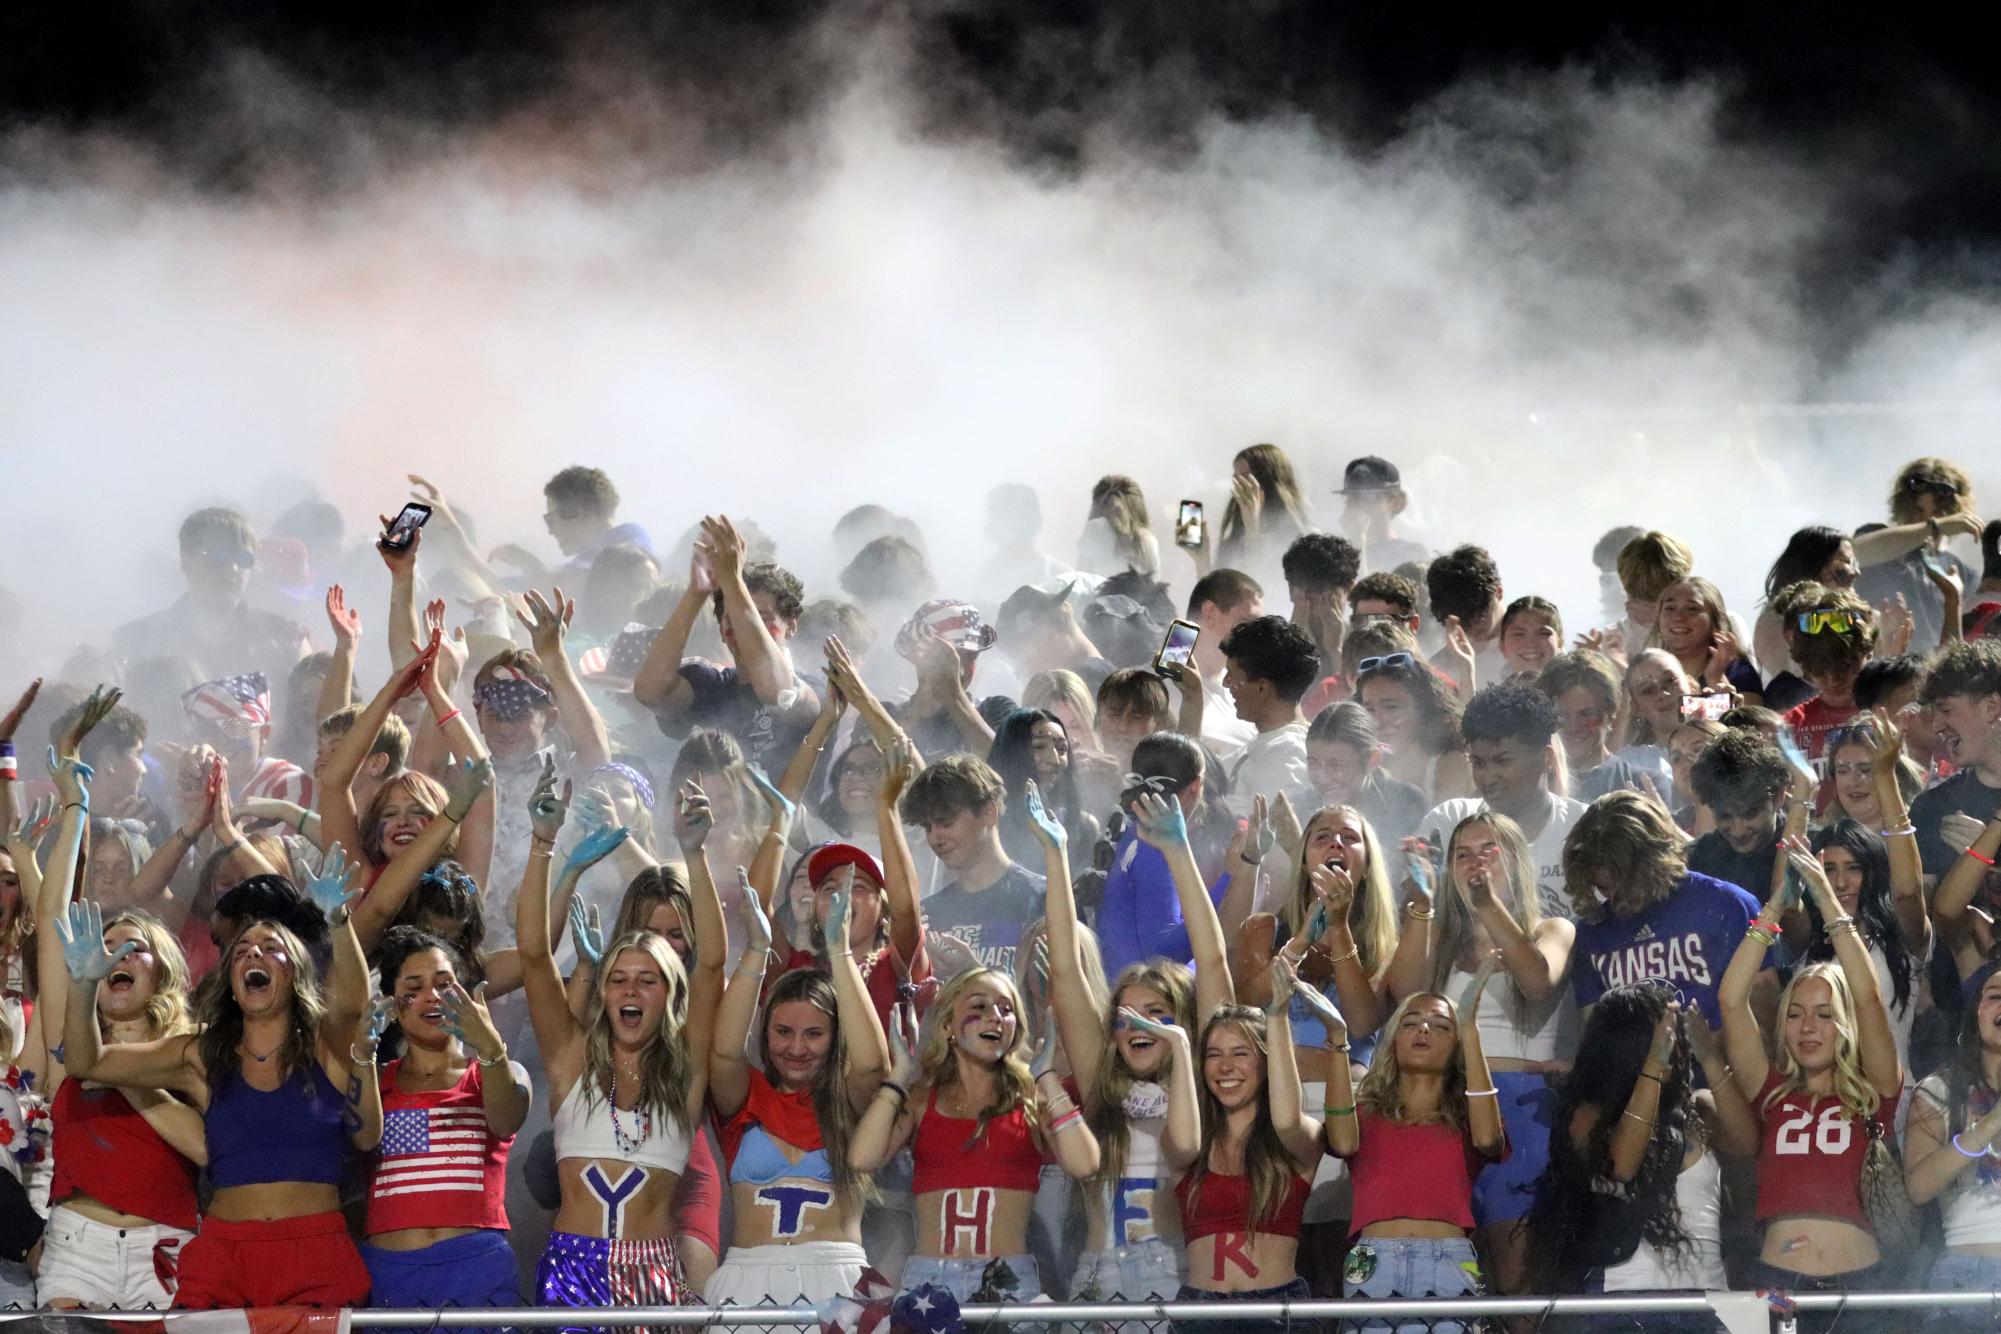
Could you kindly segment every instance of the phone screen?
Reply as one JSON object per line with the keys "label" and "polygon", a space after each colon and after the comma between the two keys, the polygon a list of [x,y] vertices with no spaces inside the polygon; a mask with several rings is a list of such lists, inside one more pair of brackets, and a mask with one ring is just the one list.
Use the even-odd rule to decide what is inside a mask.
{"label": "phone screen", "polygon": [[1190,663],[1201,630],[1195,624],[1178,619],[1171,622],[1156,660],[1156,666],[1175,665],[1185,667]]}
{"label": "phone screen", "polygon": [[1731,709],[1731,699],[1728,694],[1694,694],[1682,696],[1682,719],[1690,721],[1697,720],[1718,721]]}
{"label": "phone screen", "polygon": [[1185,500],[1180,503],[1176,525],[1175,538],[1177,545],[1192,549],[1202,547],[1204,539],[1204,510],[1201,501]]}
{"label": "phone screen", "polygon": [[391,550],[400,550],[408,548],[414,539],[416,531],[425,525],[432,512],[431,506],[413,502],[405,505],[381,540],[382,545]]}

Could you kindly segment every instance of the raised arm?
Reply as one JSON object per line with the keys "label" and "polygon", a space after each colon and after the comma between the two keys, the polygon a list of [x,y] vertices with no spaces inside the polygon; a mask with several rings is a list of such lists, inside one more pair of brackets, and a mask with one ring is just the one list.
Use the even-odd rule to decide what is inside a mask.
{"label": "raised arm", "polygon": [[401,667],[412,659],[420,649],[416,604],[416,569],[424,529],[413,530],[409,546],[399,549],[386,545],[384,540],[393,525],[393,518],[378,517],[383,527],[376,541],[377,553],[390,573],[391,580],[387,620],[387,645],[393,667]]}
{"label": "raised arm", "polygon": [[845,711],[846,702],[840,691],[829,685],[813,722],[776,784],[777,789],[787,801],[796,805],[802,800],[829,740],[837,733],[840,720]]}
{"label": "raised arm", "polygon": [[1494,955],[1483,963],[1472,984],[1470,1001],[1458,1034],[1465,1071],[1469,1135],[1474,1147],[1486,1157],[1497,1160],[1506,1149],[1506,1137],[1499,1105],[1499,1097],[1483,1048],[1477,1022],[1477,1017],[1487,983],[1502,961]]}
{"label": "raised arm", "polygon": [[[1310,953],[1300,966],[1309,970],[1316,960],[1329,967],[1341,1009],[1348,1019],[1351,1032],[1374,1033],[1388,1016],[1381,983],[1364,968],[1359,959],[1359,947],[1352,934],[1350,915],[1355,890],[1351,876],[1340,866],[1315,867],[1310,875],[1313,890],[1327,908],[1325,932],[1321,942],[1328,952],[1323,961]],[[1388,960],[1378,963],[1386,971]]]}
{"label": "raised arm", "polygon": [[1903,1086],[1903,1072],[1892,1027],[1873,964],[1855,919],[1844,914],[1817,855],[1805,838],[1793,838],[1781,850],[1813,895],[1851,994],[1857,1027],[1857,1048],[1863,1073],[1881,1097],[1895,1096]]}
{"label": "raised arm", "polygon": [[689,584],[650,647],[647,657],[634,677],[634,700],[668,722],[679,719],[693,706],[693,688],[681,677],[680,670],[693,628],[707,606],[714,586],[706,561],[698,547],[690,563]]}
{"label": "raised arm", "polygon": [[1389,997],[1395,1000],[1430,988],[1433,969],[1433,924],[1435,916],[1432,891],[1436,876],[1429,845],[1419,838],[1406,838],[1403,842],[1407,870],[1402,928],[1387,971]]}
{"label": "raised arm", "polygon": [[[851,949],[829,949],[829,967],[837,998],[837,1019],[846,1039],[847,1065],[844,1073],[847,1096],[857,1114],[864,1112],[889,1071],[890,1057],[886,1037]],[[830,893],[824,931],[829,941],[847,941],[851,921],[854,866],[844,867],[841,885]]]}
{"label": "raised arm", "polygon": [[532,829],[530,852],[517,900],[517,946],[532,1026],[546,1062],[551,1063],[551,1081],[555,1082],[557,1061],[567,1067],[575,1060],[574,1049],[584,1036],[585,1028],[571,1012],[554,958],[550,925],[549,870],[555,844],[567,814],[571,785],[566,780],[558,792],[554,760],[545,756],[544,769],[530,801]]}
{"label": "raised arm", "polygon": [[913,1049],[918,1040],[917,1019],[908,1002],[897,1003],[887,1035],[891,1056],[891,1073],[879,1087],[857,1125],[849,1146],[852,1164],[860,1172],[880,1171],[910,1140],[918,1112],[909,1103],[919,1068]]}
{"label": "raised arm", "polygon": [[328,842],[357,848],[361,847],[358,817],[351,791],[352,784],[396,702],[420,687],[429,657],[437,652],[436,646],[428,646],[408,662],[394,671],[352,726],[336,743],[319,777],[317,800],[321,815],[321,836]]}
{"label": "raised arm", "polygon": [[530,633],[532,646],[550,680],[559,722],[571,743],[580,773],[593,770],[611,760],[610,742],[602,719],[583,687],[567,654],[565,635],[575,611],[574,600],[564,598],[561,588],[554,588],[548,601],[536,590],[529,590],[525,599],[528,613],[516,611],[516,618]]}
{"label": "raised arm", "polygon": [[1670,1071],[1677,1039],[1677,1007],[1673,1003],[1664,1008],[1655,1028],[1649,1050],[1608,1144],[1609,1162],[1604,1175],[1617,1182],[1630,1183],[1636,1179],[1655,1132],[1663,1083]]}
{"label": "raised arm", "polygon": [[1323,1154],[1321,1122],[1303,1112],[1303,1093],[1289,1018],[1289,1007],[1298,981],[1291,962],[1282,956],[1273,960],[1270,966],[1272,1000],[1266,1008],[1266,1030],[1269,1108],[1272,1124],[1286,1150],[1302,1172],[1311,1172]]}
{"label": "raised arm", "polygon": [[1857,563],[1865,568],[1890,562],[1926,544],[1935,534],[1942,538],[1961,536],[1978,538],[1982,528],[1980,518],[1970,514],[1952,514],[1934,520],[1889,526],[1855,536],[1853,542]]}
{"label": "raised arm", "polygon": [[790,711],[812,701],[810,689],[803,694],[789,658],[772,638],[752,598],[743,574],[748,545],[727,516],[704,516],[697,545],[713,573],[733,634],[735,659],[740,677],[749,685],[762,705]]}
{"label": "raised arm", "polygon": [[1752,1001],[1753,986],[1764,965],[1765,955],[1778,938],[1780,920],[1793,902],[1791,881],[1782,881],[1757,917],[1750,922],[1719,983],[1717,997],[1722,1023],[1724,1047],[1734,1082],[1746,1098],[1756,1097],[1770,1070],[1763,1035]]}
{"label": "raised arm", "polygon": [[[56,925],[67,917],[84,828],[88,820],[91,768],[75,757],[59,757],[52,746],[49,752],[50,772],[58,791],[59,815],[46,875],[36,874],[32,839],[10,839],[10,847],[22,884],[23,914],[32,914],[39,976],[54,983],[65,977],[63,939]],[[44,984],[39,993],[36,1020],[43,1035],[59,1044],[65,1031],[69,987]],[[52,1098],[64,1072],[51,1055],[42,1092]]]}
{"label": "raised arm", "polygon": [[882,704],[855,667],[847,650],[838,637],[829,636],[824,643],[829,691],[839,696],[856,709],[858,720],[866,727],[879,748],[886,754],[895,742],[904,738],[903,730]]}
{"label": "raised arm", "polygon": [[0,717],[0,828],[14,829],[20,821],[17,766],[14,739],[20,724],[37,697],[42,684],[42,678],[36,677],[28,686],[8,711]]}
{"label": "raised arm", "polygon": [[[715,826],[711,805],[697,782],[689,778],[676,795],[675,831],[687,870],[694,917],[688,927],[696,953],[694,989],[707,989],[719,1003],[727,943],[727,932],[720,905],[720,899],[705,852],[705,841]],[[713,905],[713,912],[705,911],[704,904]]]}
{"label": "raised arm", "polygon": [[771,923],[754,893],[742,896],[746,943],[730,974],[717,1013],[709,1059],[710,1096],[719,1118],[726,1120],[740,1111],[750,1092],[750,1068],[747,1048],[758,1009],[772,944]]}
{"label": "raised arm", "polygon": [[323,1052],[337,1057],[347,1050],[361,1016],[369,1005],[369,967],[353,925],[352,908],[360,892],[352,888],[355,867],[350,866],[340,845],[330,846],[319,873],[306,881],[305,893],[329,923],[333,960],[327,977],[326,1006],[320,1022],[320,1040]]}
{"label": "raised arm", "polygon": [[738,788],[755,791],[764,805],[767,813],[766,827],[752,858],[749,874],[768,912],[773,911],[796,810],[796,805],[771,783],[760,767],[745,762],[733,767],[732,777],[740,780]]}
{"label": "raised arm", "polygon": [[411,498],[431,506],[433,513],[426,531],[433,533],[447,562],[457,568],[474,586],[474,597],[492,596],[505,586],[505,580],[498,575],[473,547],[462,524],[437,486],[420,475],[411,474],[406,476],[412,487]]}
{"label": "raised arm", "polygon": [[1098,1000],[1084,972],[1079,953],[1079,936],[1073,887],[1070,876],[1066,832],[1061,822],[1049,814],[1040,797],[1038,785],[1031,779],[1025,784],[1024,801],[1029,823],[1044,851],[1046,931],[1050,969],[1049,997],[1052,1016],[1086,1106],[1095,1106],[1099,1095],[1098,1076],[1106,1043]]}
{"label": "raised arm", "polygon": [[[1507,874],[1501,864],[1499,846],[1488,847],[1480,865],[1467,880],[1468,905],[1501,953],[1501,960],[1516,988],[1531,1005],[1539,1005],[1564,983],[1576,934],[1573,924],[1555,916],[1539,922],[1533,933],[1524,930],[1494,892],[1495,883]],[[1535,894],[1535,885],[1525,887],[1528,894]]]}
{"label": "raised arm", "polygon": [[1323,1098],[1322,1138],[1325,1149],[1339,1157],[1351,1157],[1360,1145],[1349,1036],[1345,1019],[1331,1000],[1311,985],[1297,979],[1295,972],[1293,980],[1295,993],[1321,1021],[1325,1029],[1324,1049],[1327,1055],[1327,1072]]}
{"label": "raised arm", "polygon": [[1138,837],[1161,852],[1168,864],[1188,933],[1196,977],[1197,1023],[1204,1026],[1217,1007],[1231,1002],[1235,995],[1222,928],[1189,844],[1184,813],[1177,799],[1145,791],[1131,807]]}
{"label": "raised arm", "polygon": [[1904,947],[1919,961],[1930,958],[1932,936],[1930,919],[1923,891],[1923,872],[1916,831],[1898,781],[1898,769],[1902,754],[1901,734],[1894,722],[1879,713],[1870,733],[1872,778],[1883,820],[1881,831],[1890,863],[1893,908]]}
{"label": "raised arm", "polygon": [[316,706],[316,721],[325,719],[347,707],[353,696],[355,658],[363,628],[360,610],[347,606],[344,587],[337,582],[328,587],[325,599],[325,610],[331,629],[333,647],[328,671],[322,682]]}
{"label": "raised arm", "polygon": [[1193,1165],[1200,1156],[1201,1148],[1200,1106],[1196,1083],[1197,1060],[1192,1052],[1189,1034],[1177,1025],[1151,1019],[1129,1008],[1120,1008],[1120,1023],[1137,1029],[1168,1045],[1167,1081],[1168,1106],[1160,1150],[1171,1171],[1178,1173]]}
{"label": "raised arm", "polygon": [[877,826],[885,880],[885,906],[889,916],[890,940],[898,959],[907,968],[915,964],[923,944],[925,931],[918,888],[918,875],[900,813],[900,801],[924,763],[914,744],[899,732],[883,753],[884,777],[876,803]]}
{"label": "raised arm", "polygon": [[482,1106],[490,1133],[502,1139],[516,1134],[526,1121],[532,1089],[524,1066],[510,1060],[507,1044],[496,1029],[486,1002],[488,986],[483,982],[469,992],[455,979],[443,997],[446,1029],[461,1042],[481,1068]]}
{"label": "raised arm", "polygon": [[1734,1079],[1721,1041],[1697,1005],[1685,1004],[1680,1007],[1681,1021],[1695,1059],[1708,1085],[1709,1109],[1712,1115],[1712,1144],[1722,1154],[1749,1159],[1758,1152],[1762,1129],[1758,1115]]}
{"label": "raised arm", "polygon": [[[694,846],[683,845],[689,868],[689,885],[693,919],[692,932],[698,965],[691,980],[685,1039],[691,1052],[711,1050],[716,1013],[720,1003],[723,956],[727,946],[727,931],[719,896],[704,853],[698,841]],[[691,1079],[686,1115],[689,1124],[698,1124],[703,1116],[707,1093],[707,1066],[699,1063]],[[682,798],[698,800],[707,807],[699,788],[691,780],[683,785]]]}

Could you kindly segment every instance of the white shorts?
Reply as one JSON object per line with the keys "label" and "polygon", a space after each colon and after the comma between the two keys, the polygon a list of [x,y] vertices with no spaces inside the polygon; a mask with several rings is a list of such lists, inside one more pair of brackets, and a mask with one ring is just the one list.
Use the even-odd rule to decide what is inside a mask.
{"label": "white shorts", "polygon": [[58,1298],[95,1308],[119,1310],[166,1309],[173,1301],[171,1279],[177,1267],[180,1247],[195,1234],[165,1225],[120,1229],[59,1206],[50,1211],[45,1233],[36,1291],[38,1303],[45,1307]]}
{"label": "white shorts", "polygon": [[816,1307],[829,1298],[853,1294],[869,1259],[860,1245],[840,1242],[803,1242],[729,1248],[725,1259],[705,1284],[703,1295],[708,1304],[719,1306],[807,1305]]}

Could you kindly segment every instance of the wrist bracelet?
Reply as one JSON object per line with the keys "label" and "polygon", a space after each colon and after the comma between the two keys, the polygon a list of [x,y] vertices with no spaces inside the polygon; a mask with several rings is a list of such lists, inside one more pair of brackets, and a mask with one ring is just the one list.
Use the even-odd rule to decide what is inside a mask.
{"label": "wrist bracelet", "polygon": [[1426,909],[1421,911],[1412,906],[1406,905],[1405,914],[1413,920],[1424,921],[1432,920],[1435,915],[1435,909]]}
{"label": "wrist bracelet", "polygon": [[1969,846],[1965,851],[1965,855],[1990,867],[1997,867],[1997,862],[1995,858],[1981,854]]}
{"label": "wrist bracelet", "polygon": [[476,1056],[477,1064],[483,1068],[493,1068],[507,1063],[510,1057],[508,1049],[504,1043],[498,1055],[490,1059]]}
{"label": "wrist bracelet", "polygon": [[462,715],[463,709],[456,707],[450,712],[436,720],[436,725],[439,730],[443,730],[448,724]]}
{"label": "wrist bracelet", "polygon": [[1354,1116],[1356,1112],[1356,1106],[1352,1104],[1346,1107],[1339,1107],[1323,1106],[1322,1110],[1325,1117],[1346,1116]]}
{"label": "wrist bracelet", "polygon": [[1498,1097],[1499,1088],[1491,1088],[1483,1090],[1466,1090],[1466,1096],[1471,1097]]}
{"label": "wrist bracelet", "polygon": [[299,834],[303,837],[305,834],[305,827],[313,812],[301,806],[300,814],[298,818],[297,827]]}
{"label": "wrist bracelet", "polygon": [[1071,1126],[1082,1123],[1082,1113],[1073,1107],[1069,1110],[1056,1118],[1050,1125],[1050,1132],[1057,1135]]}
{"label": "wrist bracelet", "polygon": [[901,1101],[907,1102],[908,1095],[907,1090],[904,1086],[892,1080],[885,1079],[880,1084],[877,1091],[878,1095],[885,1090],[895,1093]]}
{"label": "wrist bracelet", "polygon": [[1358,958],[1359,945],[1353,947],[1345,954],[1330,956],[1326,960],[1330,965]]}
{"label": "wrist bracelet", "polygon": [[373,1050],[362,1055],[351,1046],[349,1055],[351,1064],[359,1066],[373,1067],[376,1063],[376,1054]]}
{"label": "wrist bracelet", "polygon": [[1656,1123],[1654,1118],[1642,1117],[1628,1110],[1629,1111],[1622,1111],[1622,1117],[1629,1118],[1648,1126],[1652,1126]]}
{"label": "wrist bracelet", "polygon": [[1879,836],[1885,838],[1915,836],[1917,832],[1914,823],[1899,829],[1891,830],[1879,830]]}
{"label": "wrist bracelet", "polygon": [[1952,1147],[1963,1156],[1972,1159],[1979,1159],[1990,1156],[1992,1150],[1970,1151],[1964,1148],[1960,1141],[1960,1135],[1966,1132],[1961,1132],[1952,1136],[1951,1141]]}
{"label": "wrist bracelet", "polygon": [[12,760],[16,757],[15,745],[11,739],[0,740],[0,760]]}
{"label": "wrist bracelet", "polygon": [[1664,1082],[1661,1076],[1644,1071],[1640,1071],[1639,1078],[1648,1079],[1660,1084]]}

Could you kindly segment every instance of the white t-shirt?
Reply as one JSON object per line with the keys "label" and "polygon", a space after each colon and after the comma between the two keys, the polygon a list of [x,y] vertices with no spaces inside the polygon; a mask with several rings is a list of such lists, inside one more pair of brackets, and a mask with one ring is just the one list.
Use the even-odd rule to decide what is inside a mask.
{"label": "white t-shirt", "polygon": [[[1537,866],[1542,915],[1575,920],[1566,891],[1566,880],[1562,866],[1563,846],[1570,830],[1587,807],[1582,802],[1545,793],[1544,798],[1549,804],[1549,816],[1530,844],[1530,853]],[[1465,818],[1488,809],[1483,799],[1476,797],[1452,798],[1434,807],[1420,823],[1419,835],[1433,842],[1442,853],[1453,829]]]}
{"label": "white t-shirt", "polygon": [[1201,740],[1219,759],[1230,761],[1257,736],[1256,726],[1237,717],[1233,697],[1218,677],[1214,679],[1204,676],[1202,680],[1204,695],[1203,723]]}
{"label": "white t-shirt", "polygon": [[1307,724],[1295,721],[1268,732],[1257,733],[1230,763],[1230,809],[1242,816],[1250,815],[1254,796],[1261,795],[1273,800],[1284,791],[1296,812],[1310,812],[1319,806],[1319,797],[1309,778],[1306,746]]}

